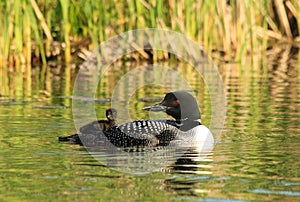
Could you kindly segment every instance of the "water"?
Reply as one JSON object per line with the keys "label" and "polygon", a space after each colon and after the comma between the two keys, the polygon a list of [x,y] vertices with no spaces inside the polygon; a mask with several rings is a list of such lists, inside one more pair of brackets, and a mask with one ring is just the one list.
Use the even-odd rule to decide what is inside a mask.
{"label": "water", "polygon": [[[227,110],[224,129],[221,136],[217,137],[214,149],[199,160],[181,159],[172,165],[163,167],[159,172],[121,172],[117,164],[114,168],[105,166],[95,159],[82,147],[76,145],[62,144],[57,141],[57,136],[65,136],[76,132],[72,112],[72,89],[76,73],[75,69],[53,68],[35,68],[30,79],[16,75],[7,88],[9,93],[2,95],[0,102],[0,201],[159,201],[300,201],[300,133],[299,129],[300,119],[300,88],[299,63],[292,59],[279,55],[276,62],[259,60],[250,65],[224,64],[219,66],[227,96]],[[138,90],[132,95],[129,90],[135,88],[134,83],[130,80],[120,85],[119,98],[112,103],[130,110],[120,111],[120,124],[132,119],[165,118],[163,114],[147,114],[140,109],[159,101],[167,89],[161,86],[147,86]],[[104,111],[110,104],[109,99],[116,85],[126,72],[133,69],[134,64],[125,63],[121,65],[117,64],[105,73],[96,96],[97,101],[95,105],[97,118],[105,118]],[[202,121],[209,127],[212,114],[209,93],[202,79],[192,68],[168,64],[182,76],[197,91],[196,95],[202,114]],[[149,75],[140,70],[137,74],[140,82],[147,79]],[[181,89],[185,87],[175,82],[169,82],[167,87]],[[170,71],[162,75],[162,80],[175,75]],[[86,100],[87,106],[91,100]]]}

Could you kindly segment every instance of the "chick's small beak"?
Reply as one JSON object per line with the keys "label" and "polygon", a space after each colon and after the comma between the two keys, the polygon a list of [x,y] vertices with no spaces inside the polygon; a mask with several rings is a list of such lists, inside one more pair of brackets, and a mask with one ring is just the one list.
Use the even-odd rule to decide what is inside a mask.
{"label": "chick's small beak", "polygon": [[160,104],[155,104],[157,105],[154,105],[143,108],[143,110],[152,111],[157,112],[161,111],[165,112],[167,109],[167,107]]}

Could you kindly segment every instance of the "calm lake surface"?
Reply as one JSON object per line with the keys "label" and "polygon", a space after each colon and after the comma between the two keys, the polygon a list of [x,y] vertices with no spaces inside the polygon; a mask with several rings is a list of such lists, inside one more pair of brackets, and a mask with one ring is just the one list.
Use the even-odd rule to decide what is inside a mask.
{"label": "calm lake surface", "polygon": [[[58,136],[65,136],[76,133],[72,111],[72,90],[77,72],[75,68],[58,66],[52,67],[37,67],[24,73],[10,73],[7,77],[6,93],[0,96],[0,201],[225,201],[300,201],[300,195],[300,66],[297,57],[298,52],[289,50],[255,61],[247,61],[242,64],[218,64],[227,100],[227,109],[223,131],[216,139],[216,144],[213,150],[200,160],[192,162],[177,162],[154,172],[122,170],[124,165],[112,167],[106,166],[97,160],[79,145],[63,144],[57,141]],[[160,100],[169,89],[186,90],[185,86],[178,82],[177,76],[184,78],[195,92],[202,115],[203,124],[209,127],[211,118],[211,98],[207,88],[200,75],[192,68],[185,64],[163,63],[158,65],[171,67],[164,72],[154,71],[154,75],[159,75],[161,80],[166,80],[166,86],[146,86],[138,89],[135,85],[136,81],[142,83],[150,76],[146,67],[134,72],[135,77],[122,83],[119,82],[126,74],[142,64],[126,63],[117,62],[104,73],[95,96],[95,110],[98,118],[105,119],[105,109],[112,105],[120,108],[119,123],[142,119],[167,118],[162,114],[147,114],[142,108],[153,104]],[[117,85],[119,86],[118,99],[110,101]],[[100,154],[104,158],[116,158],[116,156],[105,156],[105,152]],[[136,89],[134,94],[129,90]],[[86,100],[87,106],[91,100]]]}

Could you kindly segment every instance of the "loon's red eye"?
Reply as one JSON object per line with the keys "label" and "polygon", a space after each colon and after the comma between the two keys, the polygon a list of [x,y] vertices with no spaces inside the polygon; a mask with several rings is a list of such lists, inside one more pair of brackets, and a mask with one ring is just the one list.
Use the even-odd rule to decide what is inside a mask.
{"label": "loon's red eye", "polygon": [[174,102],[173,100],[174,105],[179,105],[179,100],[175,100]]}

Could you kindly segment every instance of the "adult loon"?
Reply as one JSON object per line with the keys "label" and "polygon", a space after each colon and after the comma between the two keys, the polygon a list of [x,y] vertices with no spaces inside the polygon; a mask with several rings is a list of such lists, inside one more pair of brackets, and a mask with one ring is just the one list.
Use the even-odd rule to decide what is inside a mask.
{"label": "adult loon", "polygon": [[75,134],[65,137],[60,137],[58,138],[60,142],[68,142],[74,144],[78,144],[83,145],[82,141],[82,139],[85,143],[88,139],[90,143],[91,142],[95,139],[99,132],[100,131],[105,131],[112,127],[117,126],[117,113],[116,109],[112,108],[110,108],[106,110],[106,116],[107,120],[100,120],[94,121],[83,126],[79,129],[80,133],[81,134]]}
{"label": "adult loon", "polygon": [[[187,137],[189,139],[190,143],[196,141],[205,141],[206,136],[211,138],[212,136],[208,128],[207,128],[201,124],[200,113],[196,99],[189,93],[185,91],[174,91],[166,94],[163,100],[158,104],[143,108],[144,110],[157,112],[161,111],[173,117],[176,120],[141,120],[128,123],[118,126],[110,128],[104,132],[105,137],[116,147],[125,147],[166,146],[170,145],[173,142],[178,142],[179,139],[183,140]],[[185,143],[182,140],[180,144]]]}

